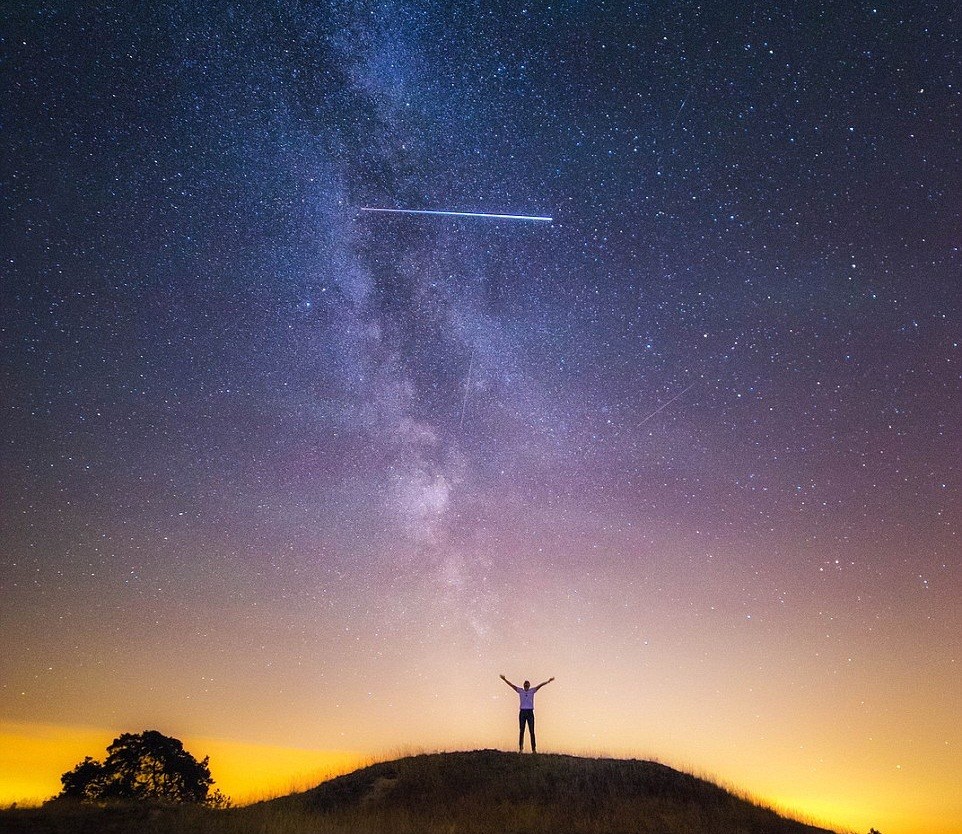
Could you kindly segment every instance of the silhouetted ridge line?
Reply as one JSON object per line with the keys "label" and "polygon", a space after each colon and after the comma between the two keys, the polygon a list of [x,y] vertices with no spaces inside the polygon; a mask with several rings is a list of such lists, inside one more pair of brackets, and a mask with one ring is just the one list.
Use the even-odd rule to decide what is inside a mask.
{"label": "silhouetted ridge line", "polygon": [[782,817],[705,780],[650,761],[588,758],[555,754],[522,754],[488,750],[424,754],[372,765],[328,781],[308,791],[266,804],[299,804],[332,820],[363,811],[380,820],[424,818],[424,826],[467,823],[469,831],[500,831],[514,819],[535,815],[544,823],[525,831],[648,831],[647,823],[657,818],[666,824],[649,829],[662,832],[756,832],[760,834],[823,834],[825,830]]}
{"label": "silhouetted ridge line", "polygon": [[41,808],[0,811],[0,829],[6,834],[141,834],[148,832],[186,834],[355,834],[560,834],[831,834],[825,830],[783,817],[704,780],[654,762],[479,750],[470,752],[426,754],[375,764],[330,780],[310,790],[240,808],[218,809],[191,804],[140,802],[96,804],[56,801]]}

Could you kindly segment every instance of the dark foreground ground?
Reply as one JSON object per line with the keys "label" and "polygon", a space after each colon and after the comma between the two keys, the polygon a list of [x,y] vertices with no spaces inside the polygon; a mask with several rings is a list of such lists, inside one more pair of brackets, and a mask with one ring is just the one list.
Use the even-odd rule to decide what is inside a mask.
{"label": "dark foreground ground", "polygon": [[370,766],[324,783],[311,790],[241,808],[225,810],[152,805],[96,807],[54,804],[35,809],[15,809],[0,812],[0,831],[12,834],[229,834],[344,834],[351,832],[403,834],[557,834],[561,832],[659,834],[826,834],[825,830],[789,820],[730,793],[713,784],[653,762],[550,755],[526,755],[486,750],[470,752],[420,755]]}

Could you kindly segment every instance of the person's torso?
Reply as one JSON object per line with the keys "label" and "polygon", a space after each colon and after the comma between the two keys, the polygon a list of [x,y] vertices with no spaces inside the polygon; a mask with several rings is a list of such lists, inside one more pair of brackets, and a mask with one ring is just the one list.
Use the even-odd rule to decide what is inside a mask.
{"label": "person's torso", "polygon": [[520,697],[520,709],[534,709],[534,701],[535,691],[533,688],[526,690],[519,688],[516,690]]}

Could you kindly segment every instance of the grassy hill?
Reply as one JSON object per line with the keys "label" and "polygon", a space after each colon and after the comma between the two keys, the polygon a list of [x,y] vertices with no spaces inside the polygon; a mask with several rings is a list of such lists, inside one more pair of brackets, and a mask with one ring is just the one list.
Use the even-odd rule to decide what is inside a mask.
{"label": "grassy hill", "polygon": [[526,755],[483,750],[470,752],[427,754],[376,764],[323,783],[314,789],[228,811],[181,807],[43,808],[0,812],[0,828],[13,834],[32,832],[36,834],[158,832],[177,834],[279,834],[373,832],[397,834],[558,834],[562,832],[656,834],[826,834],[824,830],[787,819],[732,794],[711,783],[653,762],[611,759],[593,759],[551,754]]}

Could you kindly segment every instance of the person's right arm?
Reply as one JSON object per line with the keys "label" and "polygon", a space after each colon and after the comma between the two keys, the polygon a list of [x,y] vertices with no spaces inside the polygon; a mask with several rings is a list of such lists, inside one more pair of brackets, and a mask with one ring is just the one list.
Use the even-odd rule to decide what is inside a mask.
{"label": "person's right arm", "polygon": [[506,684],[514,690],[517,691],[517,687],[512,683],[511,683],[503,674],[499,676]]}

